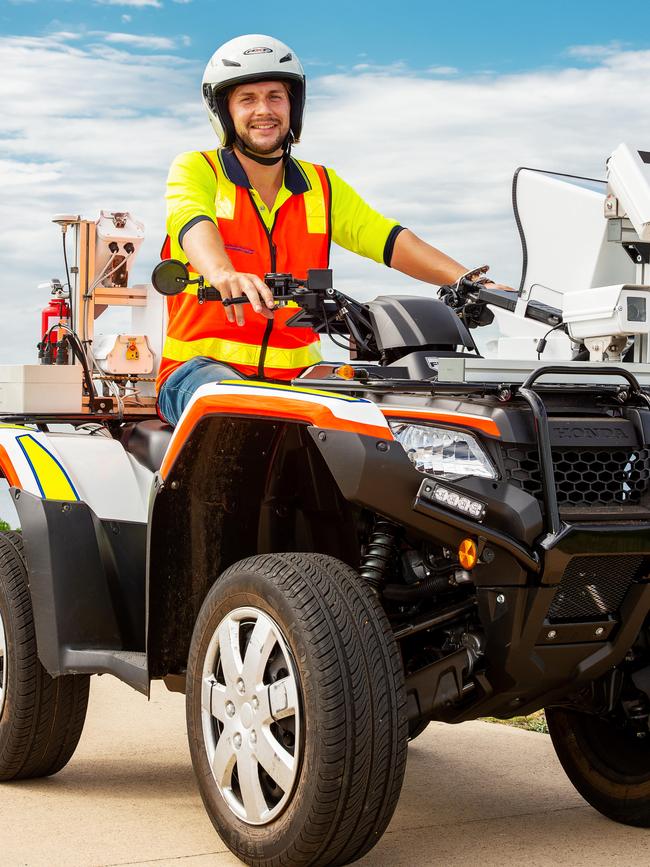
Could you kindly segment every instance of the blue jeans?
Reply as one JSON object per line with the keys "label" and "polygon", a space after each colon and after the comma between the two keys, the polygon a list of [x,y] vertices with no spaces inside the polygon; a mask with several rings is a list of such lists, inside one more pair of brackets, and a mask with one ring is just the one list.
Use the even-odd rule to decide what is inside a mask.
{"label": "blue jeans", "polygon": [[228,365],[207,357],[198,356],[184,363],[173,372],[161,387],[158,397],[158,410],[171,425],[175,426],[194,393],[200,386],[211,383],[215,383],[225,379],[246,378]]}

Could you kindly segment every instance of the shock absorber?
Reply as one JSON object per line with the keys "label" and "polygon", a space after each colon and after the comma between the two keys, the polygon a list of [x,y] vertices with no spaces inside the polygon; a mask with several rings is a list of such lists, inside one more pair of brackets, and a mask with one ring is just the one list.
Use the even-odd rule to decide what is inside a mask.
{"label": "shock absorber", "polygon": [[394,564],[397,551],[396,539],[398,528],[391,522],[382,518],[376,518],[373,529],[369,537],[367,545],[361,561],[360,575],[376,592],[380,592],[386,581]]}

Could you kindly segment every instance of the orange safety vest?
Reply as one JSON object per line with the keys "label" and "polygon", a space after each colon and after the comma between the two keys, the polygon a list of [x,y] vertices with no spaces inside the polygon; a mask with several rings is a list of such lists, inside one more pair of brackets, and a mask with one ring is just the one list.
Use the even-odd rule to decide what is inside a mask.
{"label": "orange safety vest", "polygon": [[[227,175],[219,151],[216,163],[208,154],[202,153],[215,173],[217,181],[216,215],[218,228],[233,265],[237,271],[256,274],[263,279],[266,273],[291,273],[295,278],[305,279],[309,268],[328,268],[331,233],[330,186],[325,167],[293,160],[290,169],[304,192],[292,195],[278,210],[272,230],[268,231],[245,183],[245,174],[238,161],[240,183],[234,184]],[[226,363],[247,375],[288,380],[321,359],[319,336],[310,327],[287,327],[285,322],[298,312],[294,306],[277,309],[272,320],[254,312],[250,306],[245,306],[245,323],[242,327],[228,321],[223,306],[217,302],[198,304],[195,285],[176,296],[167,298],[168,326],[157,383],[157,390],[178,366],[195,356],[207,356]],[[161,258],[170,258],[170,241],[168,236],[161,252]]]}

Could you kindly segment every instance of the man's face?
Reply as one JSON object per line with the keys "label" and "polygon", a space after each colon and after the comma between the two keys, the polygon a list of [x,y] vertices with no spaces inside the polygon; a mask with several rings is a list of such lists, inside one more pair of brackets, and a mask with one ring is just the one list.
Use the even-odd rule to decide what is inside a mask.
{"label": "man's face", "polygon": [[284,83],[271,81],[240,85],[234,88],[228,99],[228,106],[237,134],[249,150],[261,155],[270,155],[280,148],[290,128],[290,102],[288,92]]}

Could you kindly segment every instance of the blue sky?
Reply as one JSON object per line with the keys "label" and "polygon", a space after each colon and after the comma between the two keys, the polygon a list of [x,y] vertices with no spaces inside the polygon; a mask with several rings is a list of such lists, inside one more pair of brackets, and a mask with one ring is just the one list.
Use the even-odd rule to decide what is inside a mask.
{"label": "blue sky", "polygon": [[580,59],[567,53],[572,46],[616,44],[625,49],[639,49],[648,44],[650,4],[636,0],[618,8],[609,0],[544,0],[543,4],[512,0],[442,2],[418,0],[363,2],[291,3],[224,3],[211,0],[12,0],[3,0],[0,16],[0,34],[43,34],[64,29],[91,33],[97,30],[177,39],[186,35],[188,44],[179,46],[179,56],[204,62],[219,43],[243,32],[272,33],[290,44],[316,74],[340,67],[349,69],[360,62],[383,65],[401,62],[423,74],[431,67],[454,67],[461,74],[491,70],[501,73],[565,66],[569,62],[592,63],[593,57]]}

